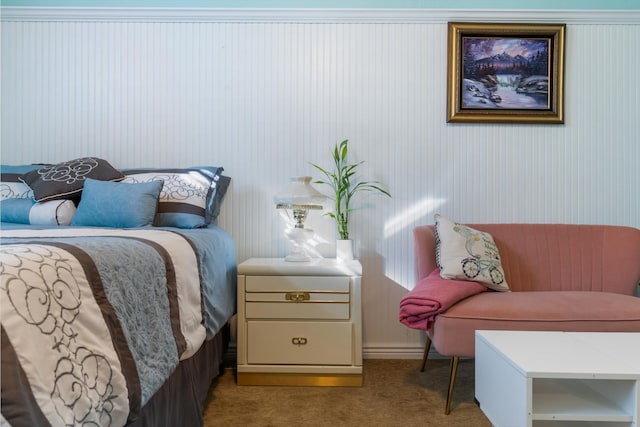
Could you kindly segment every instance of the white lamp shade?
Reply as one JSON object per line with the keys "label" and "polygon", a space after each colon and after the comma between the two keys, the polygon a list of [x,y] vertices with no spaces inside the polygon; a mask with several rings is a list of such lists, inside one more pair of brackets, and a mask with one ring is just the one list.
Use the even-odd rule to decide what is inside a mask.
{"label": "white lamp shade", "polygon": [[275,196],[274,201],[276,204],[287,205],[321,205],[327,197],[315,189],[311,184],[311,176],[299,176],[297,177],[291,177],[289,185],[286,189]]}

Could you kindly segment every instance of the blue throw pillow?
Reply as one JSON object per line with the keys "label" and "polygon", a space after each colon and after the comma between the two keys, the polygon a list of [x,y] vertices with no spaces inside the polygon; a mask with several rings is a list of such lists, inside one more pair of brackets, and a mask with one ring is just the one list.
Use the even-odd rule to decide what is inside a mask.
{"label": "blue throw pillow", "polygon": [[83,190],[81,200],[72,221],[71,226],[92,226],[122,228],[131,228],[152,225],[156,212],[159,195],[164,181],[154,181],[142,183],[128,183],[101,181],[90,179],[86,179]]}

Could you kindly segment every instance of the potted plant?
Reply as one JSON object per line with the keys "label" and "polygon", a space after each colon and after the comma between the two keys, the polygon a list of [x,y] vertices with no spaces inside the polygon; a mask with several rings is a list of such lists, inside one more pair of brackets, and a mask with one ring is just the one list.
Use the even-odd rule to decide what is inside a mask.
{"label": "potted plant", "polygon": [[351,203],[354,196],[360,192],[375,192],[391,197],[390,193],[381,187],[379,181],[359,181],[356,176],[357,169],[364,161],[353,163],[347,162],[348,148],[348,140],[344,140],[340,144],[336,144],[332,154],[334,165],[331,171],[312,163],[312,165],[326,177],[313,182],[317,184],[329,185],[334,195],[329,197],[334,201],[333,210],[325,214],[335,220],[339,237],[337,244],[337,258],[353,259],[352,245],[349,236],[349,216],[353,210]]}

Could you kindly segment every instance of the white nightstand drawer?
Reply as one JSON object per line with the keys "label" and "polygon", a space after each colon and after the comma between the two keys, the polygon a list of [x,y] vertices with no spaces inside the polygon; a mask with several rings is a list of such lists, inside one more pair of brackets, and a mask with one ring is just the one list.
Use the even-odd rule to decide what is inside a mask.
{"label": "white nightstand drawer", "polygon": [[245,307],[245,315],[247,319],[316,319],[347,320],[350,316],[350,306],[348,302],[336,302],[246,302]]}
{"label": "white nightstand drawer", "polygon": [[246,276],[246,292],[279,292],[302,291],[341,292],[348,293],[350,290],[350,277],[329,276]]}
{"label": "white nightstand drawer", "polygon": [[343,303],[348,304],[350,300],[350,293],[319,292],[296,291],[291,291],[287,292],[247,292],[245,295],[245,300],[249,302],[273,302],[293,304],[294,303],[313,303],[317,302],[322,303]]}
{"label": "white nightstand drawer", "polygon": [[291,322],[249,321],[247,324],[248,364],[289,364],[312,365],[349,365],[353,364],[352,355],[352,348],[353,324],[349,322]]}

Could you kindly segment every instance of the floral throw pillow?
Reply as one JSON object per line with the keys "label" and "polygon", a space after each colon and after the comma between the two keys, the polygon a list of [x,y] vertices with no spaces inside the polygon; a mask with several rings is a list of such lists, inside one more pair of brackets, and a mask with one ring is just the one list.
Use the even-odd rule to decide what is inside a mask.
{"label": "floral throw pillow", "polygon": [[498,249],[492,236],[488,233],[477,230],[450,220],[437,214],[435,218],[436,242],[436,260],[442,278],[447,279],[463,280],[479,282],[491,289],[498,291],[510,291],[506,280]]}

